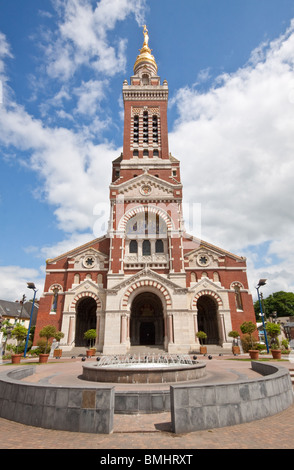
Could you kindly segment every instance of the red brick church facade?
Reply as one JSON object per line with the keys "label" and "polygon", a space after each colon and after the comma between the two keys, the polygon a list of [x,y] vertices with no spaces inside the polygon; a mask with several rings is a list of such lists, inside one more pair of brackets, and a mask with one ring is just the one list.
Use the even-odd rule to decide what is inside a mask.
{"label": "red brick church facade", "polygon": [[35,339],[43,326],[53,324],[65,334],[60,346],[65,350],[70,350],[75,346],[85,345],[84,332],[92,327],[97,330],[96,348],[104,354],[126,353],[134,345],[155,345],[171,353],[187,353],[199,349],[199,343],[195,333],[200,330],[207,332],[207,343],[230,348],[232,339],[228,335],[231,330],[237,330],[244,321],[255,321],[252,298],[248,288],[245,258],[237,256],[186,233],[182,213],[182,187],[180,175],[180,162],[169,152],[167,118],[168,84],[157,75],[157,65],[149,47],[148,31],[145,26],[143,46],[137,58],[129,85],[126,79],[123,85],[124,113],[124,129],[123,152],[113,163],[112,181],[110,185],[110,217],[108,233],[100,238],[47,261],[45,287],[40,302]]}

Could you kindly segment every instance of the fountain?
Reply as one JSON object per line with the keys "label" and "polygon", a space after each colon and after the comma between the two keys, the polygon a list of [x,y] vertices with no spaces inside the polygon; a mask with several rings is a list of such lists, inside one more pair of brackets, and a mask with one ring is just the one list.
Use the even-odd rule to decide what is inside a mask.
{"label": "fountain", "polygon": [[195,355],[192,359],[189,355],[153,354],[129,354],[122,356],[118,355],[98,357],[97,362],[83,365],[83,370],[82,379],[89,381],[122,384],[153,384],[182,382],[196,380],[206,375],[206,363],[197,361]]}

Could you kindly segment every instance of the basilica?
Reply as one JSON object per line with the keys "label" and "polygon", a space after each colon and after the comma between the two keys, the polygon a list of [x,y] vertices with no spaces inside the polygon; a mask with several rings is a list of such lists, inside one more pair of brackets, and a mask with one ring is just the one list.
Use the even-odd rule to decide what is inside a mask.
{"label": "basilica", "polygon": [[87,345],[83,334],[89,329],[97,329],[96,349],[103,354],[125,354],[134,346],[153,346],[169,353],[187,353],[199,350],[198,331],[204,331],[207,336],[205,343],[227,349],[232,347],[229,331],[238,330],[244,321],[255,321],[252,298],[248,288],[246,269],[246,259],[197,238],[197,234],[186,234],[182,211],[182,188],[179,160],[173,156],[169,149],[167,117],[168,83],[160,80],[156,61],[149,46],[148,30],[145,25],[143,32],[143,45],[135,61],[132,78],[123,82],[124,121],[123,152],[112,164],[112,180],[109,187],[110,211],[108,231],[105,235],[46,262],[46,277],[44,291],[40,299],[35,338],[37,342],[39,330],[46,325],[54,325],[65,334],[60,344],[64,351],[71,351],[75,347]]}

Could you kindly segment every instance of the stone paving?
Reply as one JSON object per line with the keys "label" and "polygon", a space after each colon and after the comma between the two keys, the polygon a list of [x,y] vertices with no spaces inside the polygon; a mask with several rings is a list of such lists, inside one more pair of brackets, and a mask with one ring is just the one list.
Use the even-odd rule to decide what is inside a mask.
{"label": "stone paving", "polygon": [[[78,433],[50,430],[27,426],[0,418],[0,449],[106,449],[110,450],[119,449],[139,449],[143,451],[155,449],[168,449],[172,450],[181,449],[294,449],[293,433],[294,429],[294,405],[279,414],[264,419],[234,426],[195,432],[187,434],[177,435],[171,432],[170,413],[163,413],[148,415],[114,415],[114,432],[109,435]],[[69,384],[78,381],[76,371],[81,370],[81,360],[60,361],[54,360],[47,365],[37,366],[37,373],[31,380],[54,383],[64,380]],[[225,380],[239,380],[245,376],[252,378],[254,373],[250,368],[250,362],[241,362],[215,358],[211,361],[207,360],[208,380],[218,380],[220,376]],[[278,363],[289,369],[294,369],[294,364],[287,361]],[[16,366],[1,365],[0,372]]]}

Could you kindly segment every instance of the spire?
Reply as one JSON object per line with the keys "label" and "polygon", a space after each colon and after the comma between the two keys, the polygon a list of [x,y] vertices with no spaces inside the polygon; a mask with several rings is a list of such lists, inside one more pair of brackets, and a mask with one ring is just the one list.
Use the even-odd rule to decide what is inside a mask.
{"label": "spire", "polygon": [[145,65],[151,65],[154,70],[155,74],[157,74],[157,65],[154,57],[151,53],[151,48],[150,50],[148,43],[149,41],[148,30],[146,26],[144,24],[143,29],[144,40],[142,50],[141,48],[140,53],[137,57],[134,67],[134,73],[137,74],[137,72],[140,66],[144,64]]}

